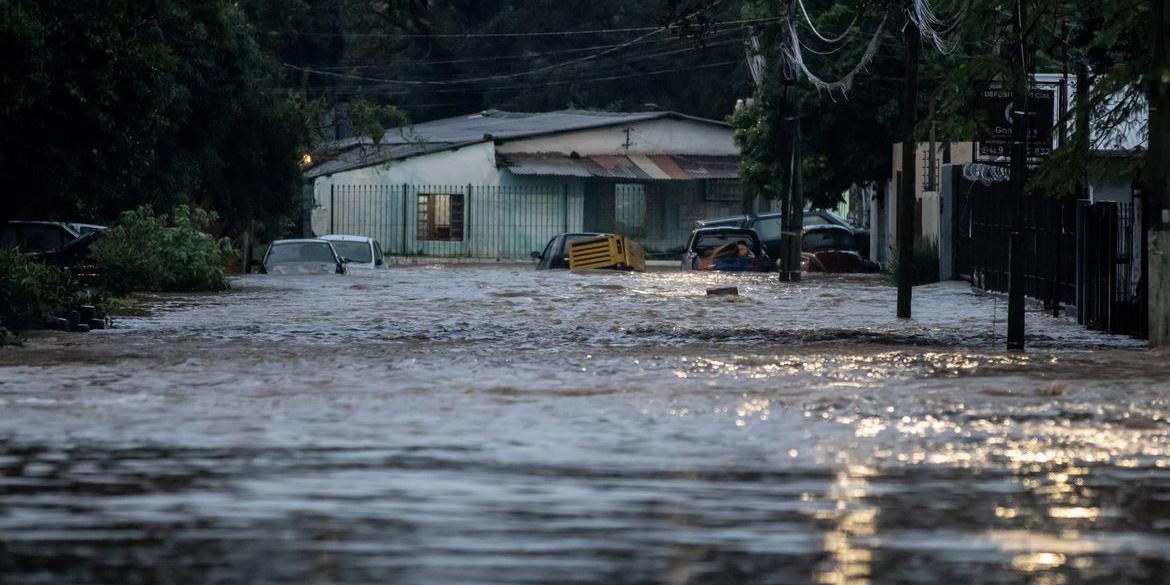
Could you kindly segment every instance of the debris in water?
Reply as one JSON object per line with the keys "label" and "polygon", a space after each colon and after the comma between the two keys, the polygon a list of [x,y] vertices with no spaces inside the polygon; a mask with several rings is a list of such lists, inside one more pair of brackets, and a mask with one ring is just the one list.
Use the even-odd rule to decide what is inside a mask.
{"label": "debris in water", "polygon": [[721,296],[725,295],[734,296],[739,296],[738,287],[732,286],[726,287],[712,287],[707,289],[707,295],[712,296]]}

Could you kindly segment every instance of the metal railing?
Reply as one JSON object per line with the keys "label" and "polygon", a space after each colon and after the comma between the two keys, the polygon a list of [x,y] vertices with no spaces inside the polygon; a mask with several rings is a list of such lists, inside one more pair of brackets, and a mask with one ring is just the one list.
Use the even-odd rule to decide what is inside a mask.
{"label": "metal railing", "polygon": [[650,258],[678,258],[696,219],[738,213],[741,204],[727,201],[726,193],[707,198],[701,185],[676,182],[595,185],[551,184],[544,186],[417,185],[329,185],[326,192],[316,193],[309,230],[319,235],[341,233],[374,237],[388,255],[402,256],[462,257],[488,259],[526,259],[533,251],[541,252],[550,239],[559,233],[589,231],[620,233],[640,243]]}

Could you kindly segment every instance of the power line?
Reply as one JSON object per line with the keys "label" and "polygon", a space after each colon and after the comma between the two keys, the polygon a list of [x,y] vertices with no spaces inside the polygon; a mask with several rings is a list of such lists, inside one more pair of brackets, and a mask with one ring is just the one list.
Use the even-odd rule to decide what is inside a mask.
{"label": "power line", "polygon": [[[687,71],[720,67],[739,64],[740,59],[707,64],[620,75],[555,81],[531,84],[474,88],[448,89],[439,89],[428,91],[428,94],[471,92],[485,92],[519,90],[565,85],[611,81]],[[393,95],[410,95],[410,90],[391,84],[387,84],[380,87],[376,86],[351,88],[346,86],[335,85],[331,86],[313,86],[305,88],[285,88],[281,91],[303,89],[321,91],[336,89],[344,90],[343,93],[360,94]]]}
{"label": "power line", "polygon": [[[446,33],[424,34],[368,33],[301,31],[269,31],[270,35],[276,36],[280,35],[301,36],[340,37],[403,38],[407,39],[416,38],[426,39],[433,38],[504,38],[550,36],[565,36],[599,34],[610,34],[655,31],[669,27],[638,27],[632,28],[597,29],[591,30],[503,33]],[[781,17],[767,17],[769,18],[745,19],[710,23],[710,26],[765,23],[779,21]],[[677,26],[677,22],[669,26]]]}
{"label": "power line", "polygon": [[[678,37],[659,39],[649,39],[641,42],[625,45],[619,43],[537,52],[532,52],[523,54],[473,58],[423,61],[414,60],[408,62],[412,65],[439,65],[473,63],[534,58],[556,55],[606,49],[624,46],[633,47],[639,47],[678,42],[686,39]],[[386,66],[388,62],[370,62],[354,63],[343,65],[316,65],[308,63],[294,64],[299,66],[321,71],[358,69],[382,67]],[[747,26],[724,29],[713,33],[709,36],[718,36],[747,29]],[[712,42],[704,45],[711,46]]]}
{"label": "power line", "polygon": [[593,60],[618,51],[635,43],[662,32],[697,13],[697,11],[668,25],[656,28],[631,40],[612,48],[578,58],[549,65],[528,71],[506,74],[500,74],[456,80],[435,81],[431,80],[395,80],[365,76],[313,70],[288,63],[281,63],[284,67],[309,73],[331,77],[375,82],[379,83],[424,86],[440,86],[455,85],[488,81],[500,81],[518,78],[545,72]]}

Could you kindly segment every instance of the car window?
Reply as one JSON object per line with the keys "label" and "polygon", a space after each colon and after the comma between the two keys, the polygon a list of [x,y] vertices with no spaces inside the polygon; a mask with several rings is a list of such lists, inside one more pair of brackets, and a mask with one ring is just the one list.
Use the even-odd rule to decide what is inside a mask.
{"label": "car window", "polygon": [[25,225],[23,229],[23,241],[20,246],[27,251],[42,251],[55,249],[74,239],[73,235],[60,226],[44,225]]}
{"label": "car window", "polygon": [[266,263],[271,264],[302,262],[315,262],[332,263],[336,261],[329,243],[303,242],[301,243],[288,243],[271,246]]}
{"label": "car window", "polygon": [[331,241],[332,245],[339,255],[352,261],[358,263],[367,264],[373,262],[373,258],[370,245],[366,242],[362,241]]}
{"label": "car window", "polygon": [[2,226],[0,229],[0,246],[7,248],[16,248],[20,243],[17,232],[17,228],[14,226]]}
{"label": "car window", "polygon": [[768,241],[781,239],[781,223],[779,218],[762,218],[755,221],[752,227],[757,233],[761,240]]}
{"label": "car window", "polygon": [[808,249],[827,249],[850,250],[854,248],[855,243],[851,234],[844,230],[831,229],[833,230],[812,230],[805,233],[802,240],[803,248]]}
{"label": "car window", "polygon": [[804,213],[803,220],[803,226],[807,228],[808,227],[824,225],[834,225],[833,222],[817,213],[813,212]]}
{"label": "car window", "polygon": [[746,242],[751,249],[757,249],[757,244],[756,240],[744,234],[707,234],[697,237],[691,250],[702,253],[705,250],[712,250],[728,243],[734,243],[742,240]]}

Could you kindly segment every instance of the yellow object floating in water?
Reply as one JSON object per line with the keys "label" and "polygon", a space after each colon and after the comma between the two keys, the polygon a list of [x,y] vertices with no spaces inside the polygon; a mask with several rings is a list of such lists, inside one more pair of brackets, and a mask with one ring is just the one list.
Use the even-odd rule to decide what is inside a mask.
{"label": "yellow object floating in water", "polygon": [[613,269],[622,270],[645,271],[645,252],[640,245],[626,237],[614,234],[600,236],[576,241],[570,243],[569,256],[569,266],[571,270],[584,269]]}

